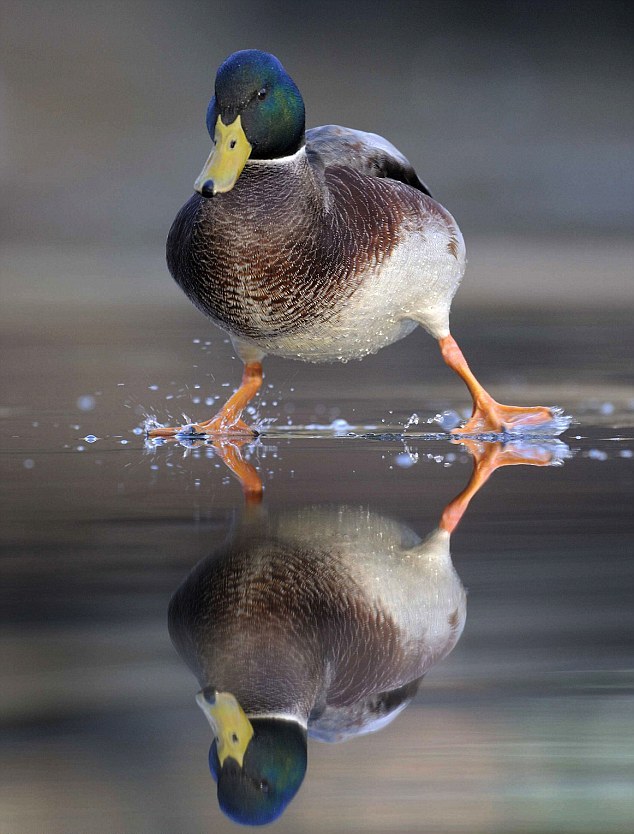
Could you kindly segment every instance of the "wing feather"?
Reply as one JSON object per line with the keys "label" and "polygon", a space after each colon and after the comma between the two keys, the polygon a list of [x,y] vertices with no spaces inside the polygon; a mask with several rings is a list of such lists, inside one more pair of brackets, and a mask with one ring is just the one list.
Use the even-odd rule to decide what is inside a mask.
{"label": "wing feather", "polygon": [[410,162],[397,148],[384,138],[376,134],[356,130],[335,125],[327,125],[310,129],[306,133],[306,150],[309,155],[317,156],[324,167],[335,166],[346,166],[370,176],[389,178],[406,184],[431,197],[432,196],[426,185],[420,180]]}

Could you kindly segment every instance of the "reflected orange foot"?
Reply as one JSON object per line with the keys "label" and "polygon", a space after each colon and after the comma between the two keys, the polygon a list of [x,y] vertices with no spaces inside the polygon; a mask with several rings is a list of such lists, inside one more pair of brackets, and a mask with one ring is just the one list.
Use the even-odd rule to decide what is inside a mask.
{"label": "reflected orange foot", "polygon": [[493,472],[505,466],[515,465],[549,466],[561,460],[560,449],[568,447],[556,440],[543,445],[532,443],[493,443],[464,438],[452,442],[464,446],[472,457],[475,469],[479,471],[481,477],[488,479]]}
{"label": "reflected orange foot", "polygon": [[463,444],[473,459],[473,472],[467,487],[446,506],[440,521],[440,528],[450,533],[454,531],[473,497],[496,470],[505,466],[516,465],[548,466],[560,463],[568,450],[566,446],[558,441],[548,441],[543,445],[531,443],[511,443],[505,444],[498,442],[492,443],[468,438],[452,441]]}
{"label": "reflected orange foot", "polygon": [[246,440],[238,440],[234,443],[221,439],[212,441],[212,445],[223,462],[233,473],[241,484],[246,505],[256,505],[262,501],[263,493],[263,486],[256,469],[243,458],[240,447]]}
{"label": "reflected orange foot", "polygon": [[464,425],[451,431],[453,435],[474,436],[490,433],[507,433],[516,434],[532,430],[549,428],[550,424],[555,425],[559,412],[546,407],[519,407],[503,405],[492,399],[488,399],[476,403],[472,416]]}

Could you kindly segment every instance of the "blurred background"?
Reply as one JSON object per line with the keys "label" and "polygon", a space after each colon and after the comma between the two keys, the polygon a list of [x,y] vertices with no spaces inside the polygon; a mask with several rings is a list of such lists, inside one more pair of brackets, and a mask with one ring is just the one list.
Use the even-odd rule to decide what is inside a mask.
{"label": "blurred background", "polygon": [[[133,300],[144,293],[164,294],[181,304],[163,265],[163,241],[177,209],[187,199],[210,146],[203,121],[217,66],[231,51],[255,46],[278,55],[306,98],[308,127],[332,122],[384,134],[408,156],[433,193],[457,218],[467,241],[470,263],[463,298],[538,295],[555,300],[574,292],[576,303],[632,296],[630,232],[634,226],[633,4],[616,0],[564,2],[514,0],[422,2],[269,2],[265,0],[121,2],[2,0],[0,99],[0,187],[4,283],[13,299],[53,301],[62,297]],[[536,236],[542,242],[535,262],[527,269],[527,251]],[[548,265],[554,257],[560,262],[555,282]]]}

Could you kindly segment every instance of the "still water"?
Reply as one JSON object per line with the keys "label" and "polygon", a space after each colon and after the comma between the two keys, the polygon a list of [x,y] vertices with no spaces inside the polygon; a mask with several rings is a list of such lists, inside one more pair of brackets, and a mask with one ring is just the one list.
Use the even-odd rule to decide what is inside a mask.
{"label": "still water", "polygon": [[[468,398],[421,332],[363,362],[335,369],[270,361],[257,415],[265,427],[259,440],[228,452],[210,445],[147,444],[140,429],[146,417],[205,417],[237,381],[240,371],[223,339],[197,317],[161,307],[72,316],[58,309],[35,329],[24,312],[13,317],[4,354],[3,460],[2,707],[4,730],[0,830],[9,834],[164,834],[238,830],[219,810],[207,760],[213,733],[195,698],[214,674],[255,691],[265,712],[274,691],[300,694],[313,734],[340,744],[308,739],[306,777],[275,828],[280,831],[461,832],[630,832],[634,757],[632,654],[634,403],[631,370],[632,324],[629,314],[473,310],[454,316],[454,330],[475,369],[501,401],[560,405],[576,419],[560,440],[512,450],[454,443],[431,421],[436,413],[465,409]],[[227,598],[223,626],[205,620],[206,600],[223,570],[236,572],[239,590],[254,579],[260,596],[295,582],[293,619],[266,620],[271,600],[256,608],[251,633],[232,619],[250,600]],[[253,466],[264,487],[262,503],[247,500],[223,457],[236,467]],[[363,606],[369,599],[381,613],[378,629],[363,628]],[[329,708],[312,698],[327,676],[332,696]],[[187,616],[172,606],[168,631],[168,606],[177,588]]]}

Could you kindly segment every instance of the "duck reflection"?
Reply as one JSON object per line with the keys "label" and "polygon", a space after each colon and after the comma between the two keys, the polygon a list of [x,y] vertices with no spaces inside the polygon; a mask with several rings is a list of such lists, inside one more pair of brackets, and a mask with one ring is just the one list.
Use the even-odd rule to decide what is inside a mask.
{"label": "duck reflection", "polygon": [[282,813],[301,785],[307,767],[307,736],[332,743],[383,728],[411,701],[428,669],[454,649],[465,625],[466,594],[450,559],[450,537],[474,494],[497,467],[513,464],[549,465],[560,458],[563,444],[524,448],[467,442],[475,464],[468,486],[444,509],[438,527],[422,540],[409,526],[358,506],[312,506],[273,514],[258,506],[258,477],[234,445],[217,445],[218,452],[242,481],[248,506],[242,522],[223,545],[196,566],[174,594],[169,607],[169,629],[175,646],[202,686],[196,699],[214,731],[208,758],[222,810],[236,822],[254,825],[270,822]]}

